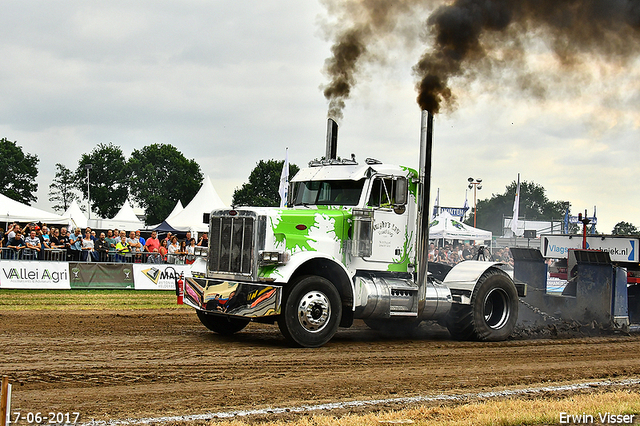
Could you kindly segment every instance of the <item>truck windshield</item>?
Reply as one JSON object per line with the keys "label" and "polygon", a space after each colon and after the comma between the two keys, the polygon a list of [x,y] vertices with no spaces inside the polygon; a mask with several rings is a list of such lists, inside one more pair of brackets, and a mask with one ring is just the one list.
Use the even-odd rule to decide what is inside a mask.
{"label": "truck windshield", "polygon": [[365,179],[358,180],[360,181],[346,180],[314,181],[298,182],[294,182],[292,201],[293,205],[337,205],[354,206],[358,204],[361,195]]}

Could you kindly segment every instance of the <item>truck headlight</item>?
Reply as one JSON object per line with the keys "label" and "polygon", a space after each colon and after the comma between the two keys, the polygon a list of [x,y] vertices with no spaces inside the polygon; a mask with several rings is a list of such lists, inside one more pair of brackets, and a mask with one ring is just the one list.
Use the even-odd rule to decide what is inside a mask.
{"label": "truck headlight", "polygon": [[282,252],[276,251],[261,251],[259,254],[259,262],[261,265],[278,264],[284,264],[288,262],[290,258],[290,253],[287,251]]}

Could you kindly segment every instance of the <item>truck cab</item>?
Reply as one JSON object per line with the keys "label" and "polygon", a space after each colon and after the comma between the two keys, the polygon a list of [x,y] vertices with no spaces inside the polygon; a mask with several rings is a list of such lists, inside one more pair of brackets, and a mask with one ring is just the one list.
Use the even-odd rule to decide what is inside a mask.
{"label": "truck cab", "polygon": [[[251,321],[277,323],[284,336],[293,344],[308,347],[322,346],[332,338],[339,326],[348,327],[357,319],[362,319],[372,327],[413,327],[423,320],[439,320],[447,325],[455,339],[503,340],[512,332],[517,317],[518,297],[513,281],[493,262],[471,262],[452,268],[442,282],[426,274],[426,255],[419,255],[429,231],[421,224],[426,204],[420,197],[422,177],[412,168],[388,165],[373,159],[367,159],[361,164],[353,157],[345,160],[331,158],[312,162],[292,179],[286,208],[247,207],[216,210],[210,214],[209,251],[205,271],[198,277],[188,277],[184,284],[184,302],[193,307],[202,323],[213,332],[230,335],[242,329]],[[477,318],[468,313],[479,311]]]}

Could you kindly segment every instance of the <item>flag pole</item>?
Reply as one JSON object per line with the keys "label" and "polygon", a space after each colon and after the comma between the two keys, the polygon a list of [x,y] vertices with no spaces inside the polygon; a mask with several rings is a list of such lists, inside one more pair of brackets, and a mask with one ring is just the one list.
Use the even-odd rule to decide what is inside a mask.
{"label": "flag pole", "polygon": [[511,229],[513,233],[514,237],[514,246],[517,245],[517,238],[518,224],[519,210],[520,188],[520,173],[518,173],[517,182],[516,192],[515,197],[513,208],[513,215],[511,225]]}

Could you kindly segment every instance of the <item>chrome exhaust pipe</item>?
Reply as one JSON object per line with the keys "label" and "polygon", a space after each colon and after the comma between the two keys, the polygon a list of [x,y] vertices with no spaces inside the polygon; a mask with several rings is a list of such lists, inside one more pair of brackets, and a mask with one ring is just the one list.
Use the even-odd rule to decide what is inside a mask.
{"label": "chrome exhaust pipe", "polygon": [[337,144],[338,126],[335,120],[329,118],[327,124],[326,147],[325,160],[329,161],[337,159]]}
{"label": "chrome exhaust pipe", "polygon": [[429,112],[423,109],[421,119],[420,151],[419,170],[418,213],[417,226],[418,230],[417,253],[417,262],[418,266],[417,273],[417,282],[421,289],[427,281],[428,265],[429,221],[430,221],[429,209],[430,187],[433,135],[433,115]]}

